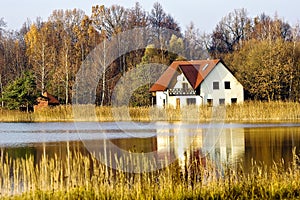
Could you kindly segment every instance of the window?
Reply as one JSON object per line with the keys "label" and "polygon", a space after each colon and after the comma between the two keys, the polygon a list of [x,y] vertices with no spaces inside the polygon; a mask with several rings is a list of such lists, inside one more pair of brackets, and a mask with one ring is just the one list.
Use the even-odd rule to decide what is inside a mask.
{"label": "window", "polygon": [[196,98],[187,98],[187,105],[195,105],[196,103]]}
{"label": "window", "polygon": [[219,88],[219,82],[213,82],[213,88],[214,90],[218,90]]}
{"label": "window", "polygon": [[152,96],[152,105],[156,105],[157,103],[156,97],[154,96]]}
{"label": "window", "polygon": [[237,102],[237,98],[231,98],[231,104],[236,104]]}
{"label": "window", "polygon": [[187,90],[188,88],[188,84],[186,83],[182,83],[182,88],[183,90]]}
{"label": "window", "polygon": [[213,99],[207,99],[207,102],[208,106],[213,106]]}
{"label": "window", "polygon": [[219,105],[225,105],[225,100],[226,99],[223,98],[219,99]]}
{"label": "window", "polygon": [[230,81],[226,81],[224,82],[225,88],[226,89],[231,89],[230,85]]}

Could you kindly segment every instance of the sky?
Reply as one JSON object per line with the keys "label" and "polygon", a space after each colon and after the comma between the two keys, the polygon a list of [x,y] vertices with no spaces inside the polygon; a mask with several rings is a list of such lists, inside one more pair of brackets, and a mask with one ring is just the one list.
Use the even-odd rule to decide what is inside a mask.
{"label": "sky", "polygon": [[[300,21],[300,0],[192,0],[164,0],[159,1],[166,13],[171,14],[179,24],[183,31],[192,21],[201,32],[210,33],[222,18],[235,9],[245,8],[248,12],[248,17],[254,17],[264,13],[272,17],[276,15],[293,26]],[[54,9],[69,9],[78,8],[84,11],[90,17],[92,6],[97,5],[101,5],[110,6],[115,4],[123,6],[126,8],[132,8],[138,0],[125,0],[119,1],[105,0],[99,1],[101,0],[1,0],[0,14],[0,18],[4,17],[4,20],[7,24],[6,30],[16,30],[20,29],[23,23],[29,19],[32,21],[39,17],[46,21]],[[158,0],[139,0],[139,2],[145,11],[150,12],[154,4]]]}

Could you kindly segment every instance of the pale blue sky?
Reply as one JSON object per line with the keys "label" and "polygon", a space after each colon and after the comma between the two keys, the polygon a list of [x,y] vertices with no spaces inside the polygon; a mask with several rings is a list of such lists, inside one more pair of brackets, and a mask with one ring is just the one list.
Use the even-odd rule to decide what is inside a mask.
{"label": "pale blue sky", "polygon": [[[212,30],[221,19],[224,16],[235,9],[246,8],[250,17],[254,17],[264,12],[265,13],[273,17],[276,12],[278,16],[293,25],[295,25],[300,19],[300,0],[215,0],[162,0],[161,3],[165,11],[173,16],[183,29],[192,21],[201,32],[211,32]],[[92,6],[95,5],[104,5],[109,6],[115,4],[121,5],[127,8],[133,7],[138,0],[125,0],[119,1],[105,0],[99,1],[101,0],[1,0],[0,15],[7,23],[9,29],[19,29],[28,18],[34,21],[39,15],[43,20],[47,20],[47,19],[54,9],[68,9],[79,8],[85,11],[86,15],[90,15]],[[155,0],[144,0],[139,2],[146,11],[151,10]]]}

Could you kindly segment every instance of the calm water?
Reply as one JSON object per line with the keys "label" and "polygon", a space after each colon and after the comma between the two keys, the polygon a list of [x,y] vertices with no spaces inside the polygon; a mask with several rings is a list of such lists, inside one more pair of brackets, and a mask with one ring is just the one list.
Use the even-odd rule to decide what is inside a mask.
{"label": "calm water", "polygon": [[120,156],[129,152],[133,152],[142,155],[154,156],[158,161],[167,158],[171,161],[178,160],[183,162],[184,158],[192,156],[196,154],[202,157],[209,157],[218,163],[228,163],[233,164],[242,163],[247,170],[251,164],[252,160],[269,165],[282,159],[287,163],[292,160],[292,150],[296,147],[297,153],[300,153],[300,124],[287,123],[261,124],[240,124],[236,123],[214,124],[193,124],[171,123],[160,122],[154,123],[132,123],[128,122],[116,123],[86,123],[0,123],[0,147],[2,153],[7,153],[13,158],[25,156],[27,154],[33,154],[38,161],[43,154],[51,155],[58,154],[60,157],[67,153],[67,148],[81,151],[85,153],[94,152],[111,152]]}

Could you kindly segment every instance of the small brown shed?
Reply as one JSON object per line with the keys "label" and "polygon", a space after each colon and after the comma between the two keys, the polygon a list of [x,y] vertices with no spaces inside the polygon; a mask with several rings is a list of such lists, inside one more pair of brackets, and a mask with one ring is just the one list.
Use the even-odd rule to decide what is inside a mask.
{"label": "small brown shed", "polygon": [[51,106],[56,106],[60,104],[59,102],[54,96],[47,92],[44,92],[43,95],[42,95],[39,97],[37,99],[38,104],[34,106],[34,110],[38,110],[37,109],[46,107]]}

